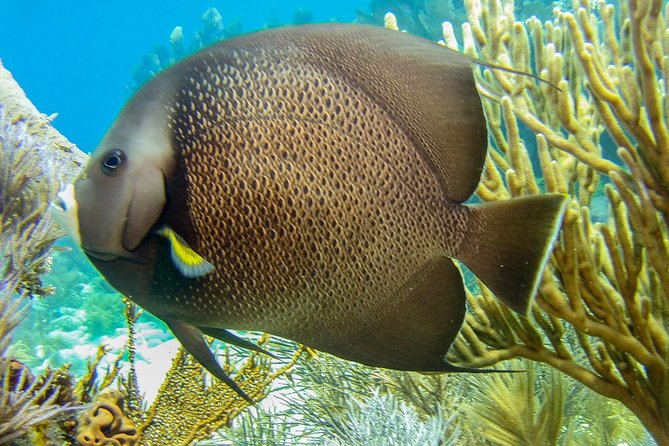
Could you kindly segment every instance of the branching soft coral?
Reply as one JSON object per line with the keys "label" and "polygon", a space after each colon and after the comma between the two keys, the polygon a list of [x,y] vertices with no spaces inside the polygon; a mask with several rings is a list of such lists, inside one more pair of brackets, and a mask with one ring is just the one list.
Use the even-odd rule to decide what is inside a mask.
{"label": "branching soft coral", "polygon": [[[572,195],[561,233],[530,318],[519,317],[497,303],[483,286],[481,296],[468,296],[471,311],[451,353],[454,358],[471,365],[483,366],[516,357],[546,362],[603,395],[620,401],[636,414],[659,444],[669,444],[669,191],[669,127],[667,119],[669,65],[668,12],[660,0],[620,2],[619,11],[600,1],[596,10],[586,1],[574,1],[573,13],[555,9],[553,19],[543,23],[533,16],[524,23],[515,20],[513,0],[466,0],[470,20],[463,25],[464,52],[488,62],[538,75],[554,85],[500,70],[478,69],[479,85],[493,141],[477,195],[487,201],[548,191]],[[609,209],[608,221],[594,220],[590,212],[603,204]],[[459,47],[449,24],[444,26],[444,42],[453,48]],[[520,136],[529,129],[535,136],[527,142]],[[583,361],[577,359],[577,350],[584,352]]]}
{"label": "branching soft coral", "polygon": [[69,402],[63,403],[61,388],[56,385],[59,376],[59,372],[48,371],[42,378],[33,377],[28,368],[16,362],[0,358],[0,369],[2,373],[0,377],[0,444],[7,444],[36,428],[46,422],[64,414],[71,409]]}

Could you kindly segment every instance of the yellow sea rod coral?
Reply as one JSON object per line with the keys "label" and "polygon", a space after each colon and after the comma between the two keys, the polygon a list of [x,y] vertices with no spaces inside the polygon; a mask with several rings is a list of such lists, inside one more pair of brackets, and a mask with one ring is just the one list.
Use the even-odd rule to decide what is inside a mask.
{"label": "yellow sea rod coral", "polygon": [[99,394],[95,398],[91,409],[81,414],[78,430],[77,439],[78,444],[84,446],[132,446],[137,444],[140,435],[132,420],[125,416],[123,409],[124,405],[124,396],[120,391],[113,389],[106,389]]}
{"label": "yellow sea rod coral", "polygon": [[[496,303],[483,286],[481,296],[468,296],[472,310],[452,350],[453,356],[470,365],[482,366],[517,357],[545,362],[605,396],[619,400],[637,415],[659,444],[669,444],[669,232],[669,126],[667,120],[669,64],[669,7],[660,0],[632,0],[619,2],[618,6],[601,1],[595,9],[589,1],[574,1],[571,11],[553,10],[553,19],[543,22],[534,17],[522,22],[515,19],[513,0],[466,0],[469,21],[463,24],[464,52],[488,62],[536,74],[559,88],[501,70],[479,69],[479,86],[489,124],[492,143],[477,194],[485,201],[535,194],[543,190],[570,194],[572,198],[550,265],[545,273],[531,318],[518,317]],[[453,47],[455,39],[449,26],[443,39]],[[529,129],[536,137],[524,140],[521,135]]]}

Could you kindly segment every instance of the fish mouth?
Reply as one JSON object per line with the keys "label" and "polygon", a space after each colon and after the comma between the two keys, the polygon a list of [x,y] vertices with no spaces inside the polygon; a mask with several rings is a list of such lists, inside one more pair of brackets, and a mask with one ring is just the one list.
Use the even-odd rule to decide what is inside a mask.
{"label": "fish mouth", "polygon": [[86,255],[95,259],[106,262],[112,261],[121,257],[119,255],[107,252],[93,250],[91,249],[82,247],[82,248]]}
{"label": "fish mouth", "polygon": [[93,249],[82,247],[82,249],[86,255],[96,260],[106,262],[110,262],[119,259],[129,261],[133,263],[142,264],[146,264],[147,262],[136,254],[130,251],[126,250],[122,253],[118,253],[106,251],[100,251]]}

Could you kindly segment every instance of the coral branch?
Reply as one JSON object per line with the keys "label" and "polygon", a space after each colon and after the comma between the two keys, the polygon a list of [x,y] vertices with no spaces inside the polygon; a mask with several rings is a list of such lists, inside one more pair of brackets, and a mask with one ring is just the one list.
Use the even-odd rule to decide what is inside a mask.
{"label": "coral branch", "polygon": [[[546,191],[569,193],[573,196],[550,264],[543,279],[531,319],[524,319],[500,308],[485,291],[482,296],[469,296],[472,311],[450,354],[467,364],[484,365],[519,356],[551,365],[603,395],[619,400],[636,414],[659,444],[669,444],[669,343],[669,227],[669,127],[666,116],[669,30],[667,12],[660,0],[621,2],[618,14],[612,4],[599,4],[597,9],[575,0],[572,14],[555,9],[553,20],[542,23],[535,17],[524,23],[515,20],[512,0],[466,0],[470,23],[463,25],[464,51],[491,63],[524,71],[533,59],[538,73],[562,90],[551,89],[504,71],[478,68],[478,77],[493,144],[477,194],[485,201]],[[519,138],[520,122],[536,134],[536,145]],[[530,163],[531,157],[539,159],[539,170]],[[581,356],[573,354],[580,346]],[[608,209],[608,220],[601,210]],[[449,45],[458,46],[451,37]]]}

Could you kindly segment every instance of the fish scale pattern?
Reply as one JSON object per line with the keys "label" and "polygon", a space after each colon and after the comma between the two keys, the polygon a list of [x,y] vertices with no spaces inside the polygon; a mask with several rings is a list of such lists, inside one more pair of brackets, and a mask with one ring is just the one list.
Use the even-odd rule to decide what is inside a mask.
{"label": "fish scale pattern", "polygon": [[[324,348],[366,336],[375,325],[374,317],[382,320],[387,307],[400,304],[397,294],[404,284],[429,259],[446,253],[458,244],[465,214],[451,211],[438,182],[405,133],[377,103],[334,73],[275,54],[234,52],[221,55],[207,53],[183,75],[178,96],[169,107],[181,171],[187,184],[188,214],[194,229],[193,246],[216,267],[215,272],[197,282],[192,299],[184,299],[185,309],[198,309],[204,320],[231,328],[264,330],[297,340],[309,339],[312,346]],[[340,339],[331,339],[329,333],[341,333]],[[362,327],[362,333],[349,328],[354,326]]]}

